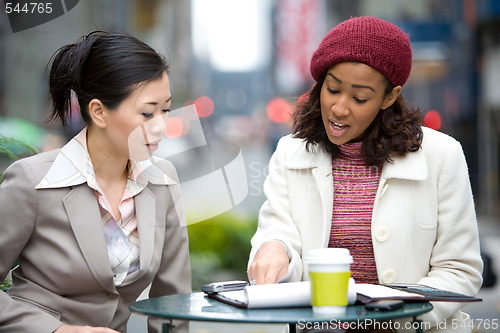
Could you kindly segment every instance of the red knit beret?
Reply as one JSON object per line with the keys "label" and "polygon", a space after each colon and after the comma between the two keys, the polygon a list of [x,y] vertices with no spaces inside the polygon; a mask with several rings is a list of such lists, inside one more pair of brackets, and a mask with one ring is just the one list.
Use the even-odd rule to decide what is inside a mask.
{"label": "red knit beret", "polygon": [[318,48],[312,56],[310,69],[313,77],[316,81],[333,65],[342,62],[359,62],[364,63],[379,71],[395,86],[403,86],[410,74],[412,62],[412,52],[408,36],[399,28],[390,22],[374,17],[355,17],[341,23],[326,34]]}

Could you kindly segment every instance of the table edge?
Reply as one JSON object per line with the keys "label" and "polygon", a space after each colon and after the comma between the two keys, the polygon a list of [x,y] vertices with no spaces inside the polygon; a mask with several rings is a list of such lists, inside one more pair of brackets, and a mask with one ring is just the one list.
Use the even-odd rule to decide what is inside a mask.
{"label": "table edge", "polygon": [[[228,318],[204,317],[194,317],[191,315],[185,315],[179,314],[164,316],[156,314],[150,314],[134,308],[134,304],[148,300],[149,299],[142,299],[144,300],[137,301],[129,305],[129,309],[133,313],[150,317],[161,318],[166,320],[171,319],[194,321],[221,322],[236,323],[257,323],[280,324],[297,324],[299,321],[305,323],[327,322],[334,320],[345,322],[353,322],[373,319],[370,317],[360,317],[355,319],[345,320],[341,320],[333,318],[326,318],[310,319],[298,318],[293,321],[281,320],[271,321],[267,319],[261,320],[250,318],[252,319]],[[418,313],[412,314],[405,314],[386,319],[389,320],[393,319],[412,318],[430,312],[433,308],[432,304],[426,300],[422,302],[411,302],[413,303],[426,304],[427,306],[424,311],[418,311]],[[206,295],[202,292],[195,292],[181,295],[192,295],[201,294]],[[298,307],[294,307],[289,309],[300,308]],[[257,310],[267,310],[265,309],[254,309]],[[217,300],[214,301],[225,304]],[[160,296],[164,298],[169,296]]]}

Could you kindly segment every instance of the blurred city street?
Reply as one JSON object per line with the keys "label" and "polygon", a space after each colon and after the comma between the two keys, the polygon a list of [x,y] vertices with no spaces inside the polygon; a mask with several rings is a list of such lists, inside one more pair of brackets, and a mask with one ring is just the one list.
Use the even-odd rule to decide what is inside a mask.
{"label": "blurred city street", "polygon": [[[161,143],[155,153],[157,157],[169,159],[176,167],[184,198],[185,213],[187,222],[193,289],[198,292],[202,284],[215,281],[245,279],[250,240],[256,230],[259,209],[264,201],[263,184],[269,173],[269,160],[279,139],[292,131],[292,114],[299,97],[309,91],[314,82],[310,72],[311,56],[326,33],[343,21],[353,16],[373,16],[393,22],[408,36],[412,49],[412,71],[401,92],[408,104],[419,108],[425,125],[455,138],[461,143],[467,162],[477,212],[482,251],[490,255],[498,281],[495,286],[482,288],[478,295],[483,301],[466,305],[464,310],[472,316],[473,333],[500,332],[500,80],[500,0],[133,0],[67,0],[47,3],[55,9],[50,18],[25,13],[6,1],[0,2],[0,176],[16,159],[62,147],[86,126],[75,100],[71,104],[71,118],[66,127],[46,121],[52,105],[48,90],[48,65],[53,54],[64,44],[74,43],[95,30],[126,32],[144,41],[167,59],[171,103]],[[193,322],[190,327],[191,333],[287,333],[286,325]],[[133,314],[128,324],[128,333],[143,333],[147,332],[145,316]],[[206,180],[222,170],[223,174],[218,183]],[[226,200],[219,199],[214,183],[222,187]],[[202,214],[217,204],[225,207],[212,214]],[[200,184],[209,188],[202,192]]]}
{"label": "blurred city street", "polygon": [[496,218],[486,217],[478,217],[478,220],[480,232],[481,244],[484,251],[491,255],[494,269],[497,277],[497,282],[495,286],[490,288],[482,288],[478,295],[484,301],[476,303],[472,303],[466,306],[464,311],[470,314],[474,321],[475,332],[499,332],[500,328],[493,329],[489,324],[496,322],[500,327],[500,230],[499,225],[500,221]]}

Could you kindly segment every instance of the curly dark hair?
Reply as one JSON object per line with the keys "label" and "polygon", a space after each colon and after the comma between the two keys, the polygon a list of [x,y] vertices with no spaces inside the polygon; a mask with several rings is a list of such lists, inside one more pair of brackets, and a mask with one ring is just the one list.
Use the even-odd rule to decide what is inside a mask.
{"label": "curly dark hair", "polygon": [[[370,166],[382,167],[384,163],[392,163],[392,156],[402,156],[420,149],[423,135],[421,127],[423,123],[421,111],[416,107],[410,107],[400,94],[392,106],[379,112],[364,134],[362,141],[362,153],[366,164]],[[325,77],[323,76],[312,87],[305,98],[297,102],[295,111],[292,116],[292,129],[294,138],[301,138],[306,140],[306,149],[310,151],[311,145],[316,144],[327,152],[331,153],[334,158],[340,154],[339,148],[329,140],[322,119],[320,104],[320,93]],[[384,94],[389,94],[394,87],[388,80]]]}

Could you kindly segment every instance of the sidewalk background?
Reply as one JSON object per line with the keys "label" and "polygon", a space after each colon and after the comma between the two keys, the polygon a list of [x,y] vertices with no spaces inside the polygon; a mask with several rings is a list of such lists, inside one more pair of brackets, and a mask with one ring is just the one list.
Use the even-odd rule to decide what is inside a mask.
{"label": "sidewalk background", "polygon": [[[478,297],[482,298],[483,302],[473,303],[466,306],[464,311],[470,314],[474,322],[474,332],[478,333],[489,332],[500,332],[500,223],[497,217],[478,217],[479,228],[482,250],[487,253],[492,257],[492,265],[497,277],[497,282],[495,286],[491,288],[482,288],[479,292]],[[495,321],[498,326],[496,329],[487,326]],[[483,325],[479,326],[482,322]]]}
{"label": "sidewalk background", "polygon": [[[492,257],[492,264],[498,279],[497,283],[494,287],[488,288],[482,288],[479,292],[478,297],[482,298],[483,302],[471,303],[465,307],[463,310],[472,316],[474,326],[473,333],[479,333],[500,332],[500,222],[497,218],[491,217],[478,217],[479,229],[482,249]],[[287,332],[286,326],[279,324],[244,324],[230,323],[196,322],[192,321],[190,325],[190,333],[231,333],[235,332],[244,333],[283,333]],[[144,316],[133,314],[129,322],[128,329],[129,333],[143,333],[147,332],[146,325],[146,317]],[[493,324],[497,325],[496,330]]]}

